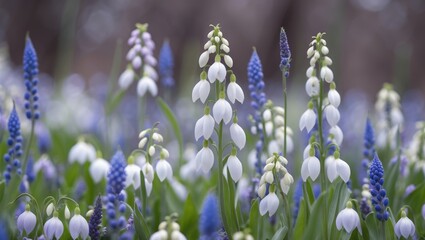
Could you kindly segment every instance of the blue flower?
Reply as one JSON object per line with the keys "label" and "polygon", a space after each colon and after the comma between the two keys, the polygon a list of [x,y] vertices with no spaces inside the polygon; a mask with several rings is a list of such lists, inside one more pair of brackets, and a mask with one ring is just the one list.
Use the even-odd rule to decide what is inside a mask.
{"label": "blue flower", "polygon": [[23,60],[24,80],[26,91],[24,96],[25,100],[25,104],[26,116],[28,119],[33,120],[39,119],[40,115],[38,108],[38,91],[37,87],[38,81],[38,64],[37,55],[32,43],[29,37],[26,38],[26,43],[24,51]]}
{"label": "blue flower", "polygon": [[287,79],[289,76],[290,63],[291,59],[291,54],[290,50],[286,33],[284,29],[282,28],[281,27],[280,38],[280,68],[281,70],[284,74]]}
{"label": "blue flower", "polygon": [[158,67],[162,85],[167,88],[173,87],[175,83],[173,76],[173,72],[174,62],[171,47],[168,40],[165,40],[161,48],[158,61],[159,61]]}
{"label": "blue flower", "polygon": [[369,161],[373,160],[374,154],[375,156],[375,152],[374,143],[375,145],[374,131],[373,127],[369,119],[369,117],[366,122],[365,130],[364,135],[364,154],[363,152],[364,157],[368,159]]}
{"label": "blue flower", "polygon": [[388,220],[389,214],[386,208],[390,202],[386,196],[386,192],[383,187],[384,181],[383,177],[384,175],[384,168],[379,158],[376,153],[370,167],[369,180],[370,180],[371,190],[372,200],[371,198],[372,203],[376,216],[379,221],[384,221]]}
{"label": "blue flower", "polygon": [[36,132],[38,147],[40,153],[46,153],[50,150],[51,146],[51,137],[49,131],[45,126],[38,124],[36,128]]}
{"label": "blue flower", "polygon": [[0,220],[0,239],[9,239],[8,231],[7,227],[6,222],[1,219]]}
{"label": "blue flower", "polygon": [[8,127],[9,137],[7,141],[7,144],[9,148],[7,153],[4,156],[4,160],[6,163],[6,169],[4,173],[4,177],[7,184],[11,180],[12,172],[15,171],[20,175],[22,171],[21,167],[21,163],[19,159],[22,155],[23,151],[22,150],[22,138],[20,130],[20,121],[14,105],[8,121]]}
{"label": "blue flower", "polygon": [[205,200],[203,206],[201,216],[200,215],[199,227],[201,235],[201,239],[206,240],[210,240],[217,239],[218,230],[220,229],[220,217],[217,204],[217,199],[213,194],[209,194]]}
{"label": "blue flower", "polygon": [[96,201],[93,213],[89,221],[89,235],[92,240],[99,240],[100,238],[99,224],[100,226],[102,223],[102,203],[101,198],[99,195],[96,200]]}
{"label": "blue flower", "polygon": [[298,215],[300,204],[301,199],[303,196],[303,188],[302,190],[303,182],[301,178],[297,181],[297,183],[295,187],[293,198],[294,203],[293,214],[293,219],[295,225],[295,223]]}
{"label": "blue flower", "polygon": [[27,179],[29,183],[31,183],[35,180],[34,163],[33,158],[30,154],[28,161],[26,169],[26,173]]}

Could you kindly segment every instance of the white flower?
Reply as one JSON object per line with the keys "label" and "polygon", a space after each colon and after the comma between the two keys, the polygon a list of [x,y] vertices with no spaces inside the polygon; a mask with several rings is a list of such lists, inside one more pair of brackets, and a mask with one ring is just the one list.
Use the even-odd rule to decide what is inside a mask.
{"label": "white flower", "polygon": [[139,142],[138,147],[142,149],[143,147],[144,149],[144,145],[145,146],[147,142],[147,138],[145,137],[143,137]]}
{"label": "white flower", "polygon": [[206,67],[204,66],[208,63],[209,57],[209,52],[207,51],[205,51],[200,55],[199,60],[199,64],[200,68]]}
{"label": "white flower", "polygon": [[226,64],[229,68],[232,68],[233,64],[233,60],[232,59],[229,55],[225,55],[224,58],[224,60]]}
{"label": "white flower", "polygon": [[346,232],[351,233],[357,226],[357,228],[361,235],[361,230],[360,221],[359,217],[356,211],[352,209],[352,205],[351,202],[347,202],[347,207],[340,212],[337,216],[336,221],[336,226],[338,230],[342,230],[342,226],[344,228]]}
{"label": "white flower", "polygon": [[132,59],[132,64],[135,69],[136,69],[140,68],[142,63],[142,58],[141,60],[140,56],[137,56]]}
{"label": "white flower", "polygon": [[341,129],[336,125],[332,127],[331,127],[329,131],[331,135],[332,134],[334,137],[334,141],[335,139],[336,144],[340,146],[342,144],[343,138],[343,133]]}
{"label": "white flower", "polygon": [[[134,164],[129,164],[125,167],[126,177],[125,184],[126,188],[130,186],[131,185],[133,185],[134,189],[138,189],[140,186],[140,174],[141,168],[138,166]],[[144,166],[149,165],[151,164],[147,163],[143,166],[146,167]],[[153,168],[152,170],[152,180],[153,178]],[[146,175],[144,171],[145,177],[147,177],[147,173]]]}
{"label": "white flower", "polygon": [[195,160],[197,165],[197,169],[198,171],[201,170],[205,173],[208,173],[211,169],[214,163],[214,155],[212,151],[208,146],[204,146],[196,155]]}
{"label": "white flower", "polygon": [[28,206],[27,204],[26,209],[22,214],[21,213],[17,219],[17,227],[21,234],[22,234],[25,229],[25,234],[28,235],[32,232],[36,224],[37,220],[35,214],[30,211],[29,208],[29,204]]}
{"label": "white flower", "polygon": [[340,104],[340,100],[341,101],[339,93],[334,89],[330,89],[328,93],[328,99],[330,103],[331,104],[335,107],[337,108]]}
{"label": "white flower", "polygon": [[244,100],[244,93],[241,87],[235,82],[230,82],[227,88],[227,95],[230,101],[233,105],[234,104],[236,99],[238,101],[242,104]]}
{"label": "white flower", "polygon": [[206,114],[198,120],[195,125],[195,136],[196,142],[202,136],[205,140],[210,138],[211,137],[214,130],[214,126],[215,124],[214,119],[210,114]]}
{"label": "white flower", "polygon": [[54,209],[55,208],[53,203],[51,203],[47,206],[46,210],[46,214],[49,216],[53,213]]}
{"label": "white flower", "polygon": [[63,224],[59,219],[57,216],[55,216],[51,218],[44,224],[44,231],[45,235],[48,240],[52,240],[54,237],[59,240],[62,235],[64,230]]}
{"label": "white flower", "polygon": [[131,85],[133,81],[135,76],[134,72],[131,68],[127,68],[120,76],[118,81],[119,85],[120,88],[125,90],[126,89]]}
{"label": "white flower", "polygon": [[260,213],[263,217],[268,211],[270,217],[275,214],[279,205],[279,200],[277,196],[274,192],[269,192],[269,194],[260,201],[259,209],[260,211]]}
{"label": "white flower", "polygon": [[312,77],[313,71],[314,71],[314,67],[312,66],[310,66],[306,71],[306,77],[308,78]]}
{"label": "white flower", "polygon": [[403,210],[402,212],[402,216],[399,220],[395,225],[394,227],[395,233],[399,239],[402,235],[405,239],[408,239],[410,235],[412,238],[415,234],[415,226],[413,222],[407,217],[405,212]]}
{"label": "white flower", "polygon": [[155,146],[151,145],[148,150],[149,157],[150,155],[151,157],[155,154],[156,150],[155,151]]}
{"label": "white flower", "polygon": [[329,53],[329,49],[325,46],[324,45],[321,49],[321,51],[323,55],[327,55]]}
{"label": "white flower", "polygon": [[322,79],[329,83],[331,83],[333,80],[334,76],[332,71],[329,67],[325,66],[321,68],[321,70],[320,75]]}
{"label": "white flower", "polygon": [[95,149],[92,145],[80,140],[77,144],[72,147],[69,153],[68,158],[69,162],[72,163],[77,162],[81,164],[83,164],[87,161],[91,161],[90,162],[94,161],[96,157],[96,153]]}
{"label": "white flower", "polygon": [[168,238],[168,234],[166,230],[159,230],[159,231],[152,234],[150,238],[150,240],[167,240]]}
{"label": "white flower", "polygon": [[210,84],[207,80],[203,79],[201,79],[194,87],[192,93],[192,101],[194,102],[199,99],[204,104],[209,95],[210,91]]}
{"label": "white flower", "polygon": [[244,148],[246,141],[246,136],[244,131],[237,123],[233,123],[230,127],[230,133],[232,141],[234,142],[236,146],[240,149]]}
{"label": "white flower", "polygon": [[138,81],[137,90],[138,95],[141,97],[145,95],[147,91],[149,91],[151,95],[155,97],[157,95],[158,91],[157,86],[153,79],[147,76],[144,76]]}
{"label": "white flower", "polygon": [[272,114],[270,109],[266,109],[265,111],[264,109],[263,116],[263,120],[267,122],[271,120]]}
{"label": "white flower", "polygon": [[88,237],[89,231],[89,226],[85,218],[80,215],[79,213],[79,209],[77,207],[75,215],[71,218],[69,225],[69,231],[71,235],[72,238],[75,239],[79,237],[83,238],[81,239],[85,239]]}
{"label": "white flower", "polygon": [[224,165],[223,173],[227,180],[227,170],[228,168],[231,177],[235,183],[239,181],[242,176],[242,165],[239,159],[234,155],[230,155],[225,166]]}
{"label": "white flower", "polygon": [[392,124],[395,125],[401,125],[403,122],[403,116],[399,108],[392,108],[390,113],[391,119]]}
{"label": "white flower", "polygon": [[300,118],[299,127],[301,131],[305,128],[306,128],[307,132],[310,132],[316,123],[316,117],[317,119],[315,112],[311,109],[307,109]]}
{"label": "white flower", "polygon": [[327,121],[331,127],[333,127],[337,125],[340,119],[340,114],[338,110],[335,106],[331,105],[327,105],[324,111],[325,112],[325,116],[327,120]]}
{"label": "white flower", "polygon": [[91,163],[89,170],[91,176],[95,183],[99,183],[102,179],[106,179],[106,177],[109,171],[110,167],[110,166],[109,162],[101,158],[97,158],[96,160]]}
{"label": "white flower", "polygon": [[171,235],[171,239],[174,240],[186,240],[186,238],[182,233],[177,230],[173,230],[175,231],[172,231]]}
{"label": "white flower", "polygon": [[171,180],[173,175],[173,171],[171,166],[166,160],[162,159],[160,159],[157,164],[156,167],[156,172],[161,182],[166,178],[169,180]]}
{"label": "white flower", "polygon": [[334,156],[330,156],[326,158],[325,163],[328,178],[330,182],[333,182],[339,175],[346,184],[348,182],[350,177],[351,171],[349,165],[344,161],[339,158],[335,159]]}
{"label": "white flower", "polygon": [[216,47],[217,46],[213,45],[208,48],[208,51],[211,55],[211,53],[215,53],[216,51]]}
{"label": "white flower", "polygon": [[147,164],[143,165],[142,170],[143,173],[145,178],[151,183],[153,182],[154,176],[154,170],[151,164],[149,163],[145,163]]}
{"label": "white flower", "polygon": [[214,104],[213,109],[213,114],[215,121],[219,124],[223,119],[223,121],[225,124],[229,123],[232,117],[232,108],[231,106],[225,99],[221,98]]}
{"label": "white flower", "polygon": [[302,166],[301,171],[301,175],[304,182],[306,182],[308,177],[310,177],[314,182],[319,175],[320,171],[320,162],[318,158],[314,156],[310,156],[304,160]]}
{"label": "white flower", "polygon": [[148,181],[145,177],[144,182],[145,180],[145,185],[147,196],[151,196],[150,195],[152,191],[152,187],[153,183]]}
{"label": "white flower", "polygon": [[288,194],[290,187],[290,186],[294,181],[294,180],[291,174],[287,173],[286,173],[282,179],[280,181],[281,188],[284,193],[287,194]]}
{"label": "white flower", "polygon": [[320,89],[320,83],[317,77],[313,76],[307,80],[305,87],[305,89],[308,95],[311,97],[319,95]]}
{"label": "white flower", "polygon": [[226,76],[226,69],[224,65],[220,62],[215,62],[209,67],[208,72],[208,78],[211,83],[214,83],[217,79],[221,82],[223,82]]}
{"label": "white flower", "polygon": [[151,66],[146,64],[144,67],[144,73],[145,75],[150,77],[151,78],[156,81],[157,79],[158,81],[158,74],[155,69]]}
{"label": "white flower", "polygon": [[71,215],[70,211],[67,205],[65,205],[64,213],[65,219],[69,219]]}

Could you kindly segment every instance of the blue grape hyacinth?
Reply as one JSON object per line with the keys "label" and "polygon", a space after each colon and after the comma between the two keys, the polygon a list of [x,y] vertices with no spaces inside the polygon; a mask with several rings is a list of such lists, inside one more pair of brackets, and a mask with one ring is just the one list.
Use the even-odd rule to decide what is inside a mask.
{"label": "blue grape hyacinth", "polygon": [[373,208],[376,214],[377,219],[380,221],[385,221],[389,219],[389,214],[386,208],[389,204],[389,200],[386,196],[386,192],[383,187],[384,181],[383,177],[384,175],[384,168],[379,158],[376,153],[371,164],[370,169],[369,177],[371,188],[372,202]]}
{"label": "blue grape hyacinth", "polygon": [[25,100],[25,113],[27,118],[31,120],[35,120],[39,119],[40,115],[39,111],[38,100],[39,99],[37,86],[38,82],[38,61],[36,52],[31,41],[27,35],[23,58],[24,82],[25,83],[26,91],[24,96]]}
{"label": "blue grape hyacinth", "polygon": [[168,40],[165,40],[163,44],[160,51],[158,62],[159,74],[160,74],[161,82],[162,85],[167,88],[174,87],[175,83],[173,76],[173,71],[174,63],[173,56],[170,44]]}
{"label": "blue grape hyacinth", "polygon": [[100,233],[99,226],[101,225],[102,221],[102,203],[101,198],[99,195],[96,200],[96,201],[93,213],[89,221],[89,235],[92,240],[99,240],[100,238]]}
{"label": "blue grape hyacinth", "polygon": [[370,161],[372,161],[374,157],[375,153],[375,149],[374,146],[375,142],[374,131],[373,127],[369,119],[367,119],[365,128],[364,139],[364,151],[363,153],[364,157]]}
{"label": "blue grape hyacinth", "polygon": [[285,31],[282,27],[281,29],[280,36],[280,68],[281,70],[284,74],[287,79],[289,77],[289,73],[291,57],[291,53],[288,42],[287,36]]}
{"label": "blue grape hyacinth", "polygon": [[8,127],[9,137],[7,141],[8,149],[7,153],[3,157],[6,164],[6,168],[4,173],[4,177],[7,183],[9,183],[11,179],[12,173],[15,171],[19,176],[22,172],[20,158],[23,152],[22,149],[22,138],[20,128],[20,121],[14,105],[8,121]]}
{"label": "blue grape hyacinth", "polygon": [[203,240],[214,240],[218,238],[218,231],[220,228],[220,218],[219,211],[217,203],[217,199],[213,194],[209,194],[206,198],[203,206],[201,216],[200,215],[199,227],[201,235],[200,239]]}

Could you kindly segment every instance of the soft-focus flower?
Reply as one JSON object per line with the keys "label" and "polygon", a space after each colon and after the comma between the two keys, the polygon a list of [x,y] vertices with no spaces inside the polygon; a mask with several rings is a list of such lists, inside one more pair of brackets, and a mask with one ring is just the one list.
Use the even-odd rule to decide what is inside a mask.
{"label": "soft-focus flower", "polygon": [[413,222],[408,218],[405,211],[403,210],[401,214],[401,217],[394,227],[395,235],[396,233],[397,238],[399,238],[402,236],[406,239],[408,239],[410,237],[414,237],[415,233],[415,226]]}
{"label": "soft-focus flower", "polygon": [[38,99],[39,99],[37,86],[38,84],[38,62],[37,55],[29,36],[27,36],[26,41],[23,58],[23,66],[26,91],[24,96],[25,100],[25,104],[24,106],[26,111],[26,115],[27,119],[32,119],[34,120],[39,119],[40,116]]}
{"label": "soft-focus flower", "polygon": [[269,192],[269,194],[260,201],[259,210],[261,215],[264,216],[268,211],[270,217],[275,214],[279,205],[279,200],[275,192]]}
{"label": "soft-focus flower", "polygon": [[159,226],[159,230],[151,235],[150,240],[164,240],[168,239],[177,240],[186,240],[186,238],[180,231],[180,227],[178,223],[177,223],[169,217],[165,217],[168,221],[161,222]]}
{"label": "soft-focus flower", "polygon": [[54,237],[59,240],[62,235],[64,230],[64,228],[63,224],[58,217],[58,213],[56,212],[55,212],[53,217],[48,220],[44,225],[44,232],[45,236],[48,240],[52,240]]}
{"label": "soft-focus flower", "polygon": [[327,121],[331,127],[336,126],[338,123],[340,119],[340,114],[337,108],[333,105],[328,105],[325,109],[324,111]]}
{"label": "soft-focus flower", "polygon": [[91,162],[95,160],[96,158],[96,153],[95,149],[91,144],[87,143],[82,140],[79,140],[71,149],[68,156],[68,159],[70,163],[78,162],[79,164],[83,164],[87,161]]}
{"label": "soft-focus flower", "polygon": [[328,99],[330,103],[331,104],[335,107],[338,108],[340,104],[341,101],[339,93],[337,92],[335,88],[331,88],[328,93]]}
{"label": "soft-focus flower", "polygon": [[145,178],[148,182],[152,183],[154,178],[154,170],[151,164],[147,162],[147,164],[146,162],[144,166],[143,164],[142,171],[143,173]]}
{"label": "soft-focus flower", "polygon": [[148,92],[154,97],[158,94],[158,90],[157,86],[155,82],[152,78],[148,76],[144,76],[138,81],[137,88],[137,92],[140,97],[142,97]]}
{"label": "soft-focus flower", "polygon": [[161,48],[158,61],[158,65],[159,71],[161,78],[161,82],[164,87],[168,87],[169,88],[174,86],[175,82],[174,83],[173,73],[174,61],[172,52],[170,44],[168,40],[165,40]]}
{"label": "soft-focus flower", "polygon": [[236,123],[238,122],[234,122],[230,127],[230,133],[232,141],[234,142],[236,146],[240,149],[244,148],[246,141],[246,136],[244,130]]}
{"label": "soft-focus flower", "polygon": [[380,221],[385,221],[389,219],[389,214],[386,208],[390,202],[386,196],[386,192],[383,187],[384,181],[383,177],[384,175],[384,169],[380,160],[377,154],[375,152],[375,156],[370,167],[369,179],[371,187],[372,202],[376,215],[377,219]]}
{"label": "soft-focus flower", "polygon": [[102,179],[106,179],[108,172],[109,172],[110,166],[109,162],[102,158],[97,158],[96,160],[91,163],[89,170],[91,176],[95,183],[99,183]]}
{"label": "soft-focus flower", "polygon": [[301,131],[305,128],[309,133],[311,131],[316,123],[316,119],[317,119],[315,112],[310,108],[303,113],[303,114],[300,119],[299,126],[299,127]]}
{"label": "soft-focus flower", "polygon": [[333,80],[334,76],[332,71],[329,67],[325,66],[321,68],[320,75],[322,79],[329,83],[331,83]]}
{"label": "soft-focus flower", "polygon": [[208,173],[211,169],[214,163],[214,155],[212,151],[208,146],[208,142],[206,141],[204,141],[204,145],[202,149],[196,154],[195,160],[197,165],[197,169],[198,171],[201,170],[205,173]]}
{"label": "soft-focus flower", "polygon": [[6,163],[6,167],[3,175],[7,184],[11,180],[12,172],[15,171],[19,176],[22,172],[21,163],[19,159],[22,155],[23,151],[22,150],[22,139],[20,127],[20,122],[19,117],[16,111],[15,105],[14,105],[9,117],[8,123],[8,127],[9,137],[7,140],[8,149],[7,153],[5,153],[3,158]]}
{"label": "soft-focus flower", "polygon": [[331,127],[329,131],[329,133],[333,135],[333,139],[334,139],[336,144],[339,146],[342,144],[343,138],[343,133],[340,127],[336,125],[332,127]]}
{"label": "soft-focus flower", "polygon": [[214,126],[215,124],[214,119],[209,113],[209,107],[207,106],[205,111],[205,115],[198,120],[195,125],[195,139],[198,140],[202,136],[205,140],[210,138],[214,130]]}
{"label": "soft-focus flower", "polygon": [[90,218],[89,223],[89,235],[91,239],[92,240],[99,240],[100,238],[100,232],[99,227],[102,223],[102,203],[101,198],[99,195],[96,200],[96,201],[93,213]]}
{"label": "soft-focus flower", "polygon": [[120,76],[118,82],[120,88],[125,90],[126,89],[133,83],[135,76],[135,74],[132,68],[127,68]]}
{"label": "soft-focus flower", "polygon": [[134,164],[128,164],[125,168],[126,177],[125,184],[126,188],[130,186],[131,185],[133,185],[134,189],[138,189],[140,186],[140,173],[141,169],[138,165]]}
{"label": "soft-focus flower", "polygon": [[244,100],[244,93],[242,89],[236,82],[237,81],[231,81],[228,86],[227,89],[227,95],[231,103],[234,104],[236,100],[240,102],[242,104]]}
{"label": "soft-focus flower", "polygon": [[171,165],[164,159],[160,159],[157,164],[156,167],[156,171],[157,175],[161,182],[166,178],[169,180],[171,180],[173,175],[173,171]]}
{"label": "soft-focus flower", "polygon": [[317,77],[313,76],[307,80],[305,87],[305,89],[307,93],[310,97],[318,96],[319,95],[320,87],[320,83]]}
{"label": "soft-focus flower", "polygon": [[194,87],[192,91],[192,101],[194,102],[199,99],[204,104],[209,95],[210,91],[210,83],[205,79],[201,79]]}
{"label": "soft-focus flower", "polygon": [[71,214],[69,209],[67,205],[65,205],[64,213],[65,219],[69,219]]}
{"label": "soft-focus flower", "polygon": [[290,186],[294,181],[294,180],[291,174],[287,173],[286,173],[282,179],[280,181],[280,185],[283,193],[288,194],[289,190],[290,190]]}
{"label": "soft-focus flower", "polygon": [[338,213],[336,220],[336,226],[338,230],[344,229],[347,233],[351,234],[352,230],[353,231],[356,227],[361,235],[362,232],[361,229],[360,220],[358,215],[356,211],[352,209],[352,204],[351,202],[347,202],[346,207],[345,209]]}
{"label": "soft-focus flower", "polygon": [[75,239],[79,237],[83,238],[81,239],[85,239],[88,237],[89,233],[89,226],[85,218],[80,215],[80,209],[77,207],[76,207],[74,216],[71,219],[69,225],[69,231],[70,233],[72,238]]}
{"label": "soft-focus flower", "polygon": [[320,171],[320,162],[318,158],[314,156],[314,153],[312,157],[311,154],[309,157],[304,160],[301,169],[301,175],[304,182],[306,182],[308,177],[309,177],[314,181],[316,180],[319,175]]}
{"label": "soft-focus flower", "polygon": [[225,66],[220,62],[215,61],[209,68],[208,71],[208,78],[211,83],[214,83],[215,81],[216,80],[220,80],[218,81],[223,82],[226,76],[227,71],[226,70]]}
{"label": "soft-focus flower", "polygon": [[231,105],[223,98],[221,98],[214,104],[213,109],[213,116],[215,120],[218,124],[222,121],[226,124],[229,123],[232,117],[232,109]]}
{"label": "soft-focus flower", "polygon": [[217,199],[213,194],[209,194],[204,201],[199,221],[199,227],[201,238],[207,240],[212,239],[210,240],[217,239],[218,237],[218,229],[219,231],[221,221],[220,218],[218,206]]}
{"label": "soft-focus flower", "polygon": [[325,164],[329,181],[332,182],[339,176],[346,183],[348,182],[350,177],[351,171],[349,165],[344,161],[339,158],[339,152],[337,155],[338,157],[330,156],[325,160]]}
{"label": "soft-focus flower", "polygon": [[229,171],[230,175],[234,182],[238,182],[242,176],[243,171],[242,166],[242,164],[235,154],[234,156],[231,154],[228,159],[223,169],[223,173],[226,178],[227,178],[227,171]]}
{"label": "soft-focus flower", "polygon": [[25,234],[28,235],[32,232],[36,224],[37,220],[35,214],[30,211],[30,208],[28,204],[27,204],[25,208],[26,208],[24,212],[22,214],[21,213],[17,219],[17,223],[16,225],[21,234],[22,234],[25,229]]}

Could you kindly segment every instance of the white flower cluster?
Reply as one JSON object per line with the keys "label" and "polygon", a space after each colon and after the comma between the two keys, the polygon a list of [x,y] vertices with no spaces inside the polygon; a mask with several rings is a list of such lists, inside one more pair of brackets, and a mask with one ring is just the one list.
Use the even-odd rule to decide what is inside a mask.
{"label": "white flower cluster", "polygon": [[[158,75],[155,69],[154,69],[157,64],[157,59],[152,55],[155,48],[155,44],[152,39],[150,34],[147,30],[147,24],[136,24],[136,29],[132,31],[130,38],[128,40],[128,45],[131,47],[126,56],[127,59],[130,63],[125,71],[119,76],[119,85],[122,90],[126,90],[133,82],[135,78],[139,78],[137,88],[137,92],[140,97],[144,96],[148,91],[152,96],[156,96],[158,92],[156,81],[158,80]],[[140,76],[137,75],[136,71],[140,71]]]}
{"label": "white flower cluster", "polygon": [[[286,195],[289,193],[290,186],[294,181],[293,177],[287,170],[285,166],[289,163],[283,156],[280,156],[276,153],[273,154],[275,155],[266,160],[266,165],[264,168],[264,172],[260,179],[259,186],[257,192],[259,196],[262,200],[260,201],[259,210],[262,216],[268,212],[270,217],[275,214],[279,205],[279,199],[275,192],[276,186],[280,186],[282,192]],[[269,189],[269,192],[267,196],[265,196],[268,185]],[[278,184],[275,178],[281,178]]]}
{"label": "white flower cluster", "polygon": [[391,149],[395,149],[397,140],[397,131],[401,130],[404,120],[403,115],[401,111],[400,98],[399,94],[393,90],[393,86],[391,84],[385,83],[382,89],[379,91],[375,105],[376,115],[377,119],[376,133],[377,131],[376,144],[378,147],[383,148],[388,145]]}
{"label": "white flower cluster", "polygon": [[[278,106],[274,106],[270,101],[266,105],[266,109],[264,110],[262,115],[264,123],[265,133],[267,137],[272,137],[268,144],[267,148],[270,155],[276,152],[283,152],[284,143],[285,139],[284,132],[285,131],[284,126],[285,119],[284,118],[285,111],[284,108]],[[287,152],[290,153],[294,150],[294,146],[292,138],[293,132],[291,128],[288,126],[286,130],[287,132],[286,140],[287,144]]]}
{"label": "white flower cluster", "polygon": [[415,169],[417,170],[421,170],[425,173],[425,122],[417,122],[416,125],[417,130],[412,139],[406,152],[407,155],[410,161],[415,165]]}
{"label": "white flower cluster", "polygon": [[[219,26],[214,26],[214,29],[206,35],[209,39],[204,46],[204,52],[200,55],[199,62],[199,66],[204,69],[200,76],[200,80],[194,87],[192,93],[192,101],[195,102],[199,99],[204,105],[209,96],[211,87],[210,84],[215,83],[218,79],[217,90],[219,94],[218,99],[214,104],[212,110],[212,116],[210,113],[210,108],[207,104],[204,109],[204,115],[196,122],[195,129],[195,139],[198,140],[202,137],[204,140],[203,148],[196,154],[197,170],[206,173],[210,171],[214,164],[214,155],[212,151],[209,147],[209,142],[214,131],[215,123],[220,124],[229,124],[233,117],[233,122],[230,127],[230,135],[234,145],[241,149],[245,146],[246,140],[246,136],[244,130],[238,125],[236,115],[233,115],[232,105],[226,99],[226,92],[229,101],[233,104],[237,101],[242,104],[244,100],[244,94],[242,89],[236,82],[236,77],[232,72],[230,75],[230,83],[226,85],[226,80],[227,72],[232,70],[227,70],[225,65],[231,69],[233,65],[233,60],[228,54],[230,51],[228,40],[224,38]],[[224,172],[227,178],[227,167],[230,171],[230,175],[235,182],[240,179],[242,172],[242,165],[235,153],[230,156],[226,165]],[[215,55],[214,62],[211,66],[207,65],[211,54]],[[222,62],[224,58],[224,65]]]}
{"label": "white flower cluster", "polygon": [[241,232],[243,231],[240,231],[233,234],[233,239],[236,240],[254,240],[254,237],[247,231]]}
{"label": "white flower cluster", "polygon": [[180,228],[179,224],[174,221],[172,221],[170,217],[167,217],[167,221],[165,221],[161,222],[159,226],[159,230],[151,235],[150,240],[165,240],[169,239],[176,240],[186,240],[186,237],[180,232]]}

